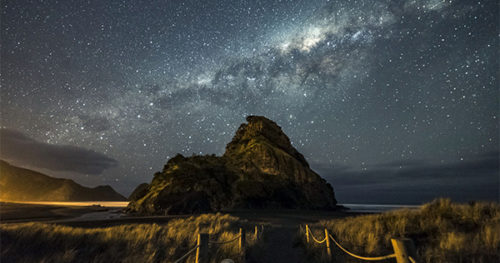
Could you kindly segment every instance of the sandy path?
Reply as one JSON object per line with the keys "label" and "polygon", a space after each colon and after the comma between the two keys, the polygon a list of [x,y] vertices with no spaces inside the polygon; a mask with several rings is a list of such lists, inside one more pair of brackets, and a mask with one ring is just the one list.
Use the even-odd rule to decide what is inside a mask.
{"label": "sandy path", "polygon": [[294,263],[305,262],[305,254],[302,247],[296,247],[296,235],[299,227],[283,226],[271,226],[265,230],[263,239],[265,244],[264,246],[258,248],[253,254],[250,250],[247,256],[247,263],[259,262],[266,263]]}
{"label": "sandy path", "polygon": [[306,256],[304,249],[298,245],[297,235],[299,230],[300,225],[316,223],[321,220],[344,217],[354,215],[341,212],[322,212],[312,211],[304,212],[290,210],[292,211],[259,211],[258,213],[246,211],[234,212],[231,214],[252,222],[265,224],[263,235],[263,246],[257,247],[253,252],[251,249],[247,255],[247,263],[256,263],[260,262],[265,263],[303,263],[308,262]]}

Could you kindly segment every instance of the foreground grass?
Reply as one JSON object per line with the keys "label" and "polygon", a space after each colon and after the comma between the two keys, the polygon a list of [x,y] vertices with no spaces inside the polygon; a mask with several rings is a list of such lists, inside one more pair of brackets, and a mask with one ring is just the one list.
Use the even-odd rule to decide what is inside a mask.
{"label": "foreground grass", "polygon": [[[322,239],[324,235],[324,228],[327,228],[343,247],[361,256],[380,256],[394,253],[389,239],[396,237],[408,237],[414,241],[420,261],[418,262],[500,262],[500,205],[493,203],[453,204],[447,199],[439,199],[427,204],[416,210],[405,209],[373,215],[368,215],[350,218],[323,221],[311,226],[313,232],[316,237]],[[310,244],[304,244],[313,261],[325,261],[325,245]],[[359,262],[338,249],[332,241],[334,262]],[[305,243],[304,231],[302,228],[299,237]],[[394,258],[385,262],[395,262]]]}
{"label": "foreground grass", "polygon": [[[239,235],[239,227],[245,227],[250,230],[251,226],[233,216],[217,214],[206,214],[182,219],[175,219],[163,225],[151,224],[138,224],[124,225],[105,228],[78,228],[51,224],[35,223],[0,225],[0,240],[1,262],[96,262],[172,262],[179,258],[196,245],[197,232],[208,232],[212,240],[220,242],[232,239]],[[215,245],[210,248],[211,262],[219,262],[225,258],[231,258],[241,262],[237,241],[223,245]],[[251,248],[257,241],[253,239],[251,235],[247,235],[247,246]],[[185,262],[194,262],[195,253],[193,253]]]}

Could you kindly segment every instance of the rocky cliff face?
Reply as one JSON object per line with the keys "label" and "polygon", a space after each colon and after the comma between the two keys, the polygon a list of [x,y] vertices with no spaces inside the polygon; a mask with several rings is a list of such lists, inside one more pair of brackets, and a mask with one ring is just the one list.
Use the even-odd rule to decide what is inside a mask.
{"label": "rocky cliff face", "polygon": [[141,183],[143,184],[138,185],[130,195],[129,194],[128,200],[132,201],[136,201],[144,196],[149,190],[149,184],[145,183]]}
{"label": "rocky cliff face", "polygon": [[289,139],[275,122],[260,116],[250,116],[246,118],[249,123],[240,126],[231,142],[226,147],[226,151],[222,157],[210,156],[195,156],[187,158],[179,155],[169,160],[162,172],[156,173],[149,187],[141,186],[148,191],[141,191],[129,205],[128,211],[146,214],[166,213],[171,214],[215,211],[239,208],[291,208],[314,209],[334,209],[336,205],[333,189],[326,181],[309,168],[307,161],[291,144]]}

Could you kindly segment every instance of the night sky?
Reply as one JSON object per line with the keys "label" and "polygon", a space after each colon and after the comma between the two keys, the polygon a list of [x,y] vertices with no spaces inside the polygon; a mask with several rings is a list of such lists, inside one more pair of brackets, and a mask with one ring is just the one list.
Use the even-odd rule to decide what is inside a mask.
{"label": "night sky", "polygon": [[166,161],[177,153],[189,156],[193,154],[222,154],[225,147],[247,115],[263,115],[277,122],[315,170],[333,184],[340,202],[380,202],[392,203],[425,201],[438,196],[449,196],[461,201],[476,199],[499,200],[499,1],[383,0],[336,1],[305,0],[301,1],[155,1],[49,0],[43,1],[1,0],[1,158],[18,165],[42,171],[54,176],[70,178],[89,187],[107,183],[126,196],[140,183],[151,181],[154,172],[161,170]]}

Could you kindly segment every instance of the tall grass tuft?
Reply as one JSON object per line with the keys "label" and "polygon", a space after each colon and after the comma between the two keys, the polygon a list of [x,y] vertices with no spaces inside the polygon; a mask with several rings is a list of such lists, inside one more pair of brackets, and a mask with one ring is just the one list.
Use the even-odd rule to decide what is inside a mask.
{"label": "tall grass tuft", "polygon": [[[172,262],[182,256],[196,245],[197,236],[199,232],[209,233],[211,240],[220,242],[234,238],[239,235],[239,227],[245,227],[251,230],[251,226],[235,217],[218,214],[204,214],[199,216],[194,216],[184,219],[174,219],[163,225],[151,224],[133,224],[116,226],[104,228],[79,228],[52,224],[34,223],[0,225],[1,243],[0,249],[2,262],[104,262],[108,263],[117,262]],[[231,258],[240,261],[241,257],[237,241],[227,244],[210,246],[211,262],[219,262],[225,258]],[[257,241],[247,237],[247,243],[249,247],[253,246]],[[194,262],[194,253],[183,262]]]}
{"label": "tall grass tuft", "polygon": [[[364,256],[380,256],[394,253],[389,239],[396,237],[405,237],[410,238],[414,241],[420,262],[500,262],[500,205],[496,203],[484,203],[454,204],[448,199],[438,199],[430,203],[424,205],[419,209],[405,209],[387,212],[379,214],[323,221],[311,226],[312,231],[316,237],[323,239],[325,227],[331,231],[339,243],[352,252]],[[304,245],[314,261],[326,261],[324,244],[319,245],[312,243]],[[332,243],[333,252],[336,262],[360,262],[341,251]],[[299,235],[305,244],[304,230],[302,229]],[[395,259],[386,261],[392,263]]]}

